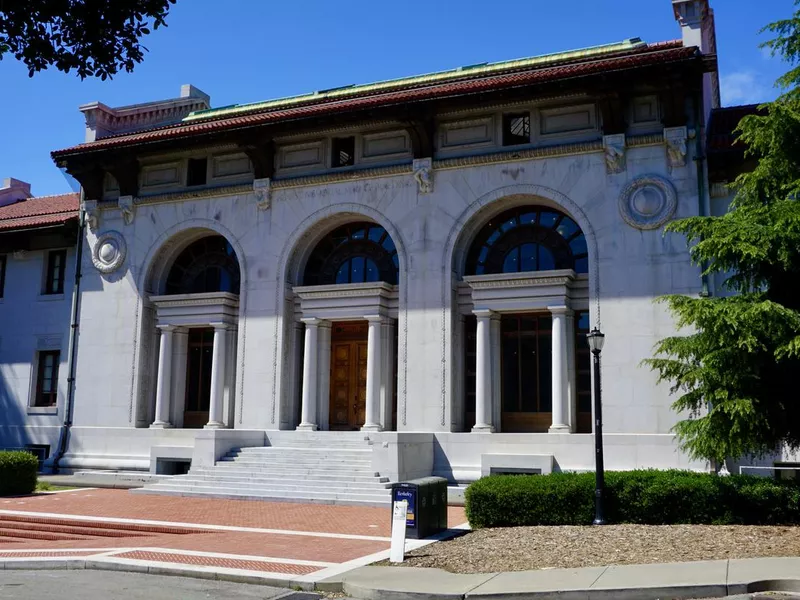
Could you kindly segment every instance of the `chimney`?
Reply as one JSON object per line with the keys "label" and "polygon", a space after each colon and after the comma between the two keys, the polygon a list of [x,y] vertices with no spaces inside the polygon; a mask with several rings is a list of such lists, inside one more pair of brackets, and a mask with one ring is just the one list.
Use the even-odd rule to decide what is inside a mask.
{"label": "chimney", "polygon": [[12,204],[32,197],[30,184],[13,178],[4,178],[2,187],[0,187],[0,207]]}
{"label": "chimney", "polygon": [[210,96],[190,84],[181,86],[179,97],[175,98],[118,107],[109,107],[99,102],[94,102],[82,105],[78,108],[84,115],[86,124],[85,141],[90,142],[109,136],[178,123],[191,112],[210,108]]}
{"label": "chimney", "polygon": [[[695,46],[704,54],[713,55],[717,54],[714,12],[710,5],[708,0],[672,0],[673,11],[676,19],[681,28],[683,45],[689,47]],[[717,71],[704,74],[704,100],[707,118],[711,109],[720,107],[719,75]]]}

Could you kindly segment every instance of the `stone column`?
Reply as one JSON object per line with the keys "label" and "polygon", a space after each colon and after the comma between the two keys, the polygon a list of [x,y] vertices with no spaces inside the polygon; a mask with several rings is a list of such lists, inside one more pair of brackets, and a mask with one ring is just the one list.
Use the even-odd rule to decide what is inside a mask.
{"label": "stone column", "polygon": [[366,406],[365,423],[362,428],[363,431],[378,431],[382,430],[379,420],[380,414],[381,380],[382,363],[381,358],[381,332],[383,319],[380,315],[367,316],[368,324],[367,365],[366,400]]}
{"label": "stone column", "polygon": [[567,334],[566,317],[573,312],[565,306],[547,307],[552,315],[552,424],[549,430],[550,433],[569,433],[568,417],[569,413],[568,398],[568,379]]}
{"label": "stone column", "polygon": [[493,358],[491,334],[492,322],[497,317],[491,310],[474,310],[477,320],[476,376],[476,422],[471,432],[488,433],[495,431],[492,423],[493,409],[493,389],[492,376]]}
{"label": "stone column", "polygon": [[173,343],[173,333],[176,327],[168,326],[161,326],[160,346],[157,379],[155,419],[150,428],[168,428],[172,427],[170,420],[170,404],[172,365]]}
{"label": "stone column", "polygon": [[304,348],[303,377],[301,405],[301,421],[296,430],[316,431],[318,427],[317,418],[317,389],[318,367],[318,336],[320,320],[313,318],[302,319],[306,326]]}
{"label": "stone column", "polygon": [[569,311],[566,316],[566,328],[567,376],[567,403],[569,408],[568,419],[569,431],[574,433],[577,429],[577,398],[576,375],[575,356],[576,350],[575,345],[576,341],[575,322],[574,315]]}
{"label": "stone column", "polygon": [[214,335],[213,346],[209,417],[209,421],[204,427],[208,429],[223,428],[224,391],[226,379],[227,324],[221,323],[213,323]]}

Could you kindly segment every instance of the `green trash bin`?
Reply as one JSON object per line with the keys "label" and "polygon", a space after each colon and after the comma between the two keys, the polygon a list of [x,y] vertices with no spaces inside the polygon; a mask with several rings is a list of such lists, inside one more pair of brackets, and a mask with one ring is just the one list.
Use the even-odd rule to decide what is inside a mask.
{"label": "green trash bin", "polygon": [[406,538],[422,539],[438,533],[447,529],[447,480],[440,477],[426,477],[409,481],[393,483],[391,489],[392,503],[403,500],[408,503],[408,511],[406,523]]}

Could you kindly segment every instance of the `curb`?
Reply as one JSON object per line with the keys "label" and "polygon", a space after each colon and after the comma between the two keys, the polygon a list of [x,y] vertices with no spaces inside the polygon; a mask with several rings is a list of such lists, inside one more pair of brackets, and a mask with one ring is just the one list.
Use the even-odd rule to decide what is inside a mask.
{"label": "curb", "polygon": [[[623,566],[459,575],[436,569],[405,567],[365,567],[340,575],[341,590],[349,596],[363,600],[585,600],[657,600],[667,598],[711,598],[761,592],[800,592],[800,558],[783,558],[710,561],[648,565],[627,565]],[[335,583],[335,578],[320,583]]]}
{"label": "curb", "polygon": [[[12,559],[0,560],[0,571],[7,570],[84,570],[113,571],[183,577],[288,588],[305,591],[315,591],[315,583],[301,579],[279,578],[272,575],[263,575],[256,572],[232,569],[221,569],[208,567],[176,566],[161,564],[146,565],[118,560],[91,557],[93,558],[65,558]],[[335,585],[331,585],[329,591],[338,591]]]}

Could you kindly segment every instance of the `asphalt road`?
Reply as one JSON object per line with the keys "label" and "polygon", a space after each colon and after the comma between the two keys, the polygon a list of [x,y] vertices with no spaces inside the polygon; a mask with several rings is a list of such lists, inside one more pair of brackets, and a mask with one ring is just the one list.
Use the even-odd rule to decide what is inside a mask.
{"label": "asphalt road", "polygon": [[92,570],[57,571],[35,570],[31,571],[0,571],[0,599],[29,600],[204,600],[212,599],[219,600],[235,599],[240,600],[258,599],[263,600],[308,600],[319,595],[302,592],[293,592],[289,589],[179,577]]}

